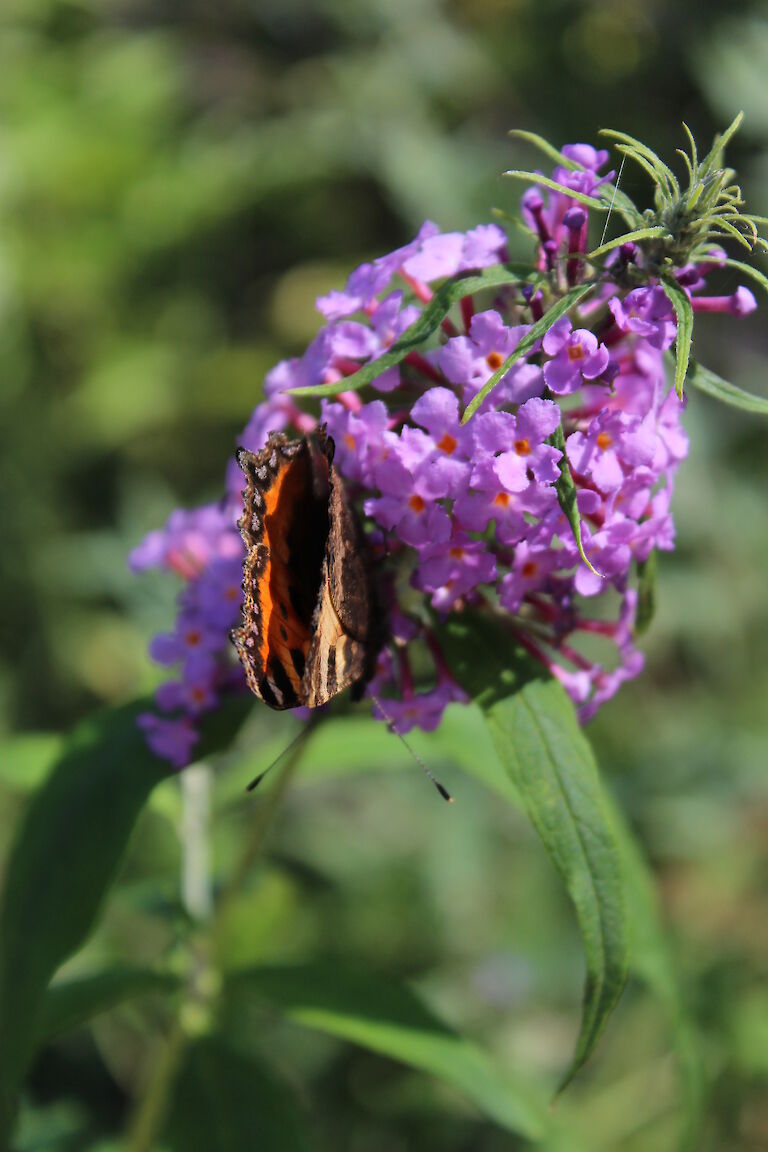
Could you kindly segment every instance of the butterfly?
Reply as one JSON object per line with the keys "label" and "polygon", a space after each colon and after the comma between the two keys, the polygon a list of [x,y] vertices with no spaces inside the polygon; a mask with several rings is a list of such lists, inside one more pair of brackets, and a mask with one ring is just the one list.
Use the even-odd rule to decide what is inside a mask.
{"label": "butterfly", "polygon": [[244,508],[239,526],[247,551],[244,564],[242,625],[230,633],[252,692],[272,708],[319,707],[350,686],[359,697],[372,676],[383,637],[382,617],[374,584],[369,544],[341,475],[333,463],[335,444],[322,428],[315,435],[292,439],[275,432],[258,454],[239,448],[236,459],[245,475]]}

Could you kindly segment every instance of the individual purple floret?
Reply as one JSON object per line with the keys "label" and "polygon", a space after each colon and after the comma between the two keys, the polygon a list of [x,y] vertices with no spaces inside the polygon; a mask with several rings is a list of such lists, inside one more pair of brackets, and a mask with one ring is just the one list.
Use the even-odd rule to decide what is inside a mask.
{"label": "individual purple floret", "polygon": [[546,384],[550,391],[560,395],[569,394],[604,375],[609,363],[610,355],[605,345],[599,343],[596,336],[588,329],[573,330],[571,320],[565,315],[549,329],[542,342],[543,352],[552,359],[545,362],[543,371]]}

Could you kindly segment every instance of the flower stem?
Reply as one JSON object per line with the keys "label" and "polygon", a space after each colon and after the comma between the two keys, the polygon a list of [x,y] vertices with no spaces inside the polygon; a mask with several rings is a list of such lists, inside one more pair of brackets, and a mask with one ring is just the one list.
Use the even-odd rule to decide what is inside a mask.
{"label": "flower stem", "polygon": [[188,1038],[179,1020],[176,1019],[167,1038],[164,1042],[148,1082],[148,1088],[136,1111],[127,1142],[128,1152],[153,1152],[157,1145],[157,1139],[165,1119],[172,1090],[183,1056]]}
{"label": "flower stem", "polygon": [[262,853],[275,816],[292,782],[307,741],[319,722],[319,718],[313,717],[306,725],[299,737],[289,748],[284,766],[277,780],[261,804],[255,806],[254,818],[245,851],[219,896],[213,926],[214,932],[219,927],[226,914],[232,899],[238,892]]}
{"label": "flower stem", "polygon": [[182,811],[181,829],[182,861],[181,893],[184,906],[192,919],[199,922],[205,922],[210,918],[212,907],[209,842],[211,771],[207,764],[199,763],[191,766],[181,773]]}
{"label": "flower stem", "polygon": [[182,890],[184,902],[191,916],[203,925],[204,935],[195,934],[189,945],[189,976],[186,989],[168,1033],[162,1043],[147,1083],[146,1093],[138,1103],[130,1125],[127,1152],[152,1152],[157,1146],[172,1098],[174,1086],[188,1043],[210,1026],[213,1003],[220,984],[218,974],[212,968],[213,942],[235,897],[263,852],[271,826],[295,774],[308,737],[318,722],[313,718],[289,750],[283,770],[261,804],[257,804],[253,824],[244,853],[222,891],[212,915],[208,846],[208,829],[210,805],[210,769],[203,764],[186,769],[182,777],[184,808],[182,823],[183,862],[182,871]]}

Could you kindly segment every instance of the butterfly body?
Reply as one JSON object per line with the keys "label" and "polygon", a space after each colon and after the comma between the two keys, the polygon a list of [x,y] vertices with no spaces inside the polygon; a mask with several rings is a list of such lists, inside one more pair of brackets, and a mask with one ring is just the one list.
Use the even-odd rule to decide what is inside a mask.
{"label": "butterfly body", "polygon": [[245,545],[243,623],[231,634],[252,692],[273,708],[319,707],[349,686],[361,690],[374,671],[382,631],[367,541],[343,480],[333,463],[334,442],[321,431],[317,436],[294,439],[274,433],[260,453],[238,450],[237,458],[246,478],[243,514],[239,523]]}

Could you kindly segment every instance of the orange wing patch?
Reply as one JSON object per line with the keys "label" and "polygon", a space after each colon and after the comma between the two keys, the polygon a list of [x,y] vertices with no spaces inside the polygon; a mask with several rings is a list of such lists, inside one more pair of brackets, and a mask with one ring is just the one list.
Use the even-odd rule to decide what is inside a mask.
{"label": "orange wing patch", "polygon": [[314,461],[308,441],[292,441],[275,434],[259,455],[240,450],[238,458],[247,480],[240,529],[248,550],[244,568],[244,594],[243,626],[232,633],[251,690],[274,708],[294,708],[303,697],[302,682],[310,644],[312,620],[320,582],[327,526],[327,494],[322,493],[322,469],[325,465],[327,489],[327,463]]}
{"label": "orange wing patch", "polygon": [[350,685],[363,685],[372,673],[382,628],[369,577],[366,540],[339,473],[332,466],[334,442],[321,431],[312,439],[289,440],[282,434],[273,434],[259,454],[238,450],[238,461],[246,477],[243,514],[239,524],[245,544],[243,624],[231,633],[251,690],[273,708],[317,707]]}

